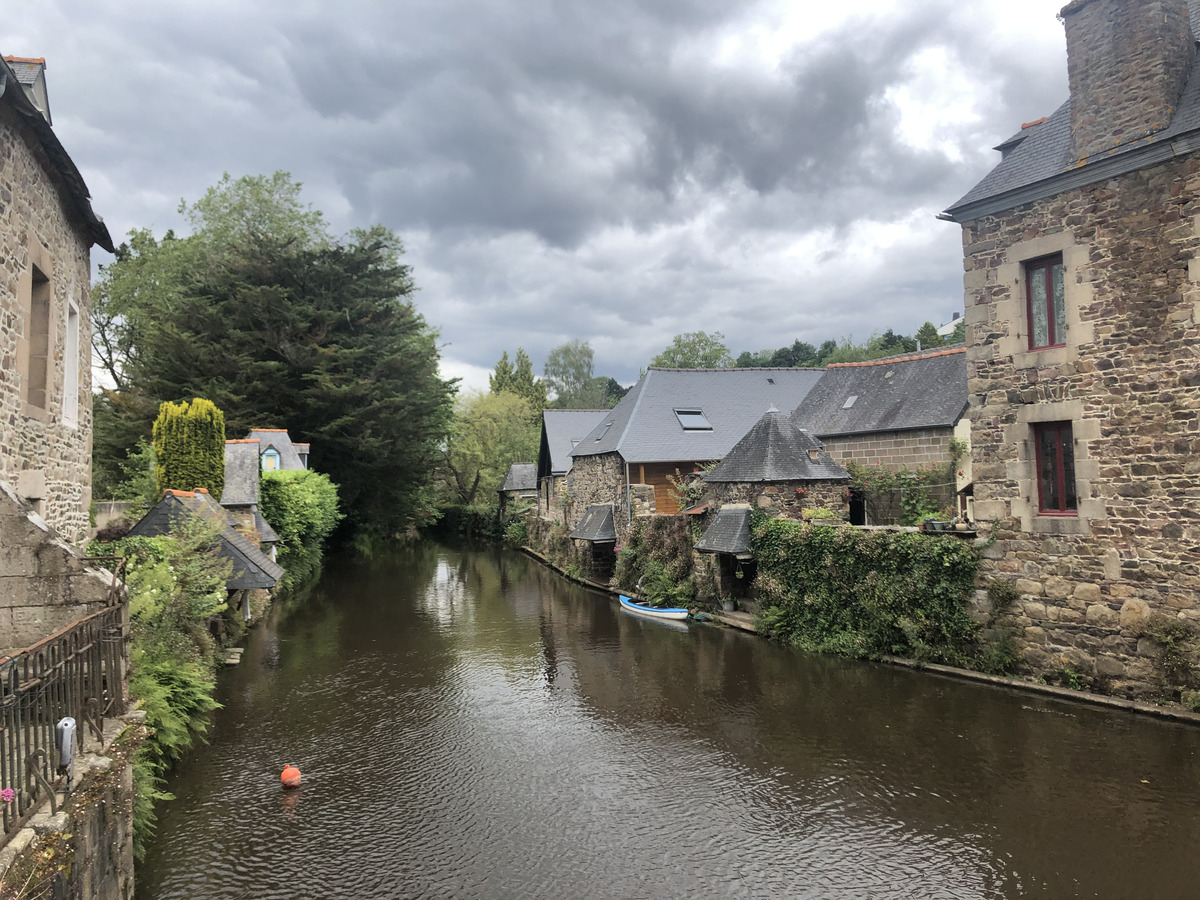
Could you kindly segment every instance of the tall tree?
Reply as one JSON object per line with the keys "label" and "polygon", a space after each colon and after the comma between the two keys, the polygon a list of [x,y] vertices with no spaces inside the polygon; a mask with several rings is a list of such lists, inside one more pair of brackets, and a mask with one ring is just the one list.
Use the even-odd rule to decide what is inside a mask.
{"label": "tall tree", "polygon": [[609,406],[603,387],[597,384],[593,374],[594,352],[587,341],[572,340],[551,350],[544,367],[544,374],[548,389],[553,394],[552,407],[563,409],[590,409],[605,408]]}
{"label": "tall tree", "polygon": [[203,487],[218,501],[222,496],[225,479],[225,429],[223,412],[211,402],[202,398],[196,398],[189,402],[163,402],[153,426],[156,488],[158,495],[168,489],[190,491]]}
{"label": "tall tree", "polygon": [[135,348],[123,364],[124,391],[155,401],[205,395],[223,409],[231,433],[240,435],[255,427],[284,427],[312,444],[311,464],[337,483],[349,526],[383,535],[395,534],[432,511],[431,475],[451,419],[454,384],[439,377],[436,336],[409,300],[415,288],[398,239],[382,226],[355,232],[340,242],[324,233],[321,216],[299,203],[299,186],[281,172],[271,177],[224,179],[193,207],[184,208],[196,233],[172,242],[166,252],[180,255],[167,266],[152,258],[169,245],[144,242],[132,259],[164,273],[165,283],[148,300],[142,291],[128,289],[127,261],[119,257],[101,276],[117,310],[138,320]]}
{"label": "tall tree", "polygon": [[513,462],[532,462],[536,457],[540,430],[534,426],[528,401],[510,392],[484,394],[474,393],[460,398],[457,404],[453,428],[443,447],[439,472],[451,501],[465,505],[488,505],[495,502],[496,491]]}
{"label": "tall tree", "polygon": [[651,360],[650,365],[659,367],[688,369],[697,368],[729,368],[735,364],[724,342],[724,334],[718,331],[710,333],[698,331],[676,335],[669,346]]}
{"label": "tall tree", "polygon": [[506,349],[489,377],[489,386],[492,393],[509,392],[521,397],[529,403],[534,418],[540,421],[541,413],[546,404],[546,383],[534,375],[531,360],[524,348],[517,347],[515,362],[510,362]]}
{"label": "tall tree", "polygon": [[922,349],[929,349],[942,346],[943,341],[941,336],[938,333],[937,328],[931,321],[926,321],[918,330],[915,335],[916,340]]}

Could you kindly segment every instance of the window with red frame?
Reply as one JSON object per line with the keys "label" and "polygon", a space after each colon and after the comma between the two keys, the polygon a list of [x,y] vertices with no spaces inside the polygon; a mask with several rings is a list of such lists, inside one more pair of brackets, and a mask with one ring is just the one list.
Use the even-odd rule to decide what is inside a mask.
{"label": "window with red frame", "polygon": [[1040,514],[1075,515],[1077,510],[1077,499],[1075,481],[1072,426],[1070,422],[1059,422],[1034,425],[1034,431]]}
{"label": "window with red frame", "polygon": [[1029,325],[1029,349],[1037,349],[1064,345],[1066,329],[1062,255],[1057,255],[1025,263],[1027,310]]}

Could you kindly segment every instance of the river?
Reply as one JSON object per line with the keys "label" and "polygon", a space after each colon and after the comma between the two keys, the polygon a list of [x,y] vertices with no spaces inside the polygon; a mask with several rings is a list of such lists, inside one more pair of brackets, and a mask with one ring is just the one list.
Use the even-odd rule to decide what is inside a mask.
{"label": "river", "polygon": [[[209,742],[188,754],[171,780],[175,801],[161,805],[158,833],[137,876],[140,900],[447,897],[1134,898],[1200,897],[1200,729],[882,665],[804,655],[745,634],[708,625],[668,626],[621,613],[614,598],[575,586],[520,554],[425,544],[373,561],[334,559],[310,599],[252,632],[241,665],[223,672]],[[304,773],[300,790],[282,792],[278,773],[290,762]]]}

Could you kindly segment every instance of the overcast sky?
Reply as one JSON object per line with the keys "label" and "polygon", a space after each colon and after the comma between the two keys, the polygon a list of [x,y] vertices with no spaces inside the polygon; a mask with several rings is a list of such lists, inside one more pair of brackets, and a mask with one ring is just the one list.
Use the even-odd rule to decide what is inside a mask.
{"label": "overcast sky", "polygon": [[419,290],[416,305],[442,335],[444,372],[479,387],[503,349],[527,348],[538,373],[549,349],[571,338],[589,340],[596,353],[596,371],[628,384],[676,332],[722,330],[733,353],[887,330],[911,333],[926,319],[940,325],[962,308],[960,228],[934,219],[999,161],[992,147],[1029,121],[1051,113],[1066,97],[1065,41],[1056,14],[1065,0],[896,0],[745,2],[722,0],[408,0],[404,2],[191,0],[40,0],[6,6],[3,54],[45,57],[53,126],[87,180],[97,210],[118,242],[132,227],[179,228],[178,202],[195,200],[226,171],[235,176],[288,170],[338,233],[381,221],[402,236]]}

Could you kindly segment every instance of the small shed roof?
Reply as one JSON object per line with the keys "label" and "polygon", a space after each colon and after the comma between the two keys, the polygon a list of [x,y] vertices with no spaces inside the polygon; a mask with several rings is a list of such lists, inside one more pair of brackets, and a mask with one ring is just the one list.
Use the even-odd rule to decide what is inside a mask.
{"label": "small shed roof", "polygon": [[512,491],[537,491],[537,467],[535,463],[512,463],[503,481],[498,489],[500,493]]}
{"label": "small shed roof", "polygon": [[824,437],[954,426],[967,409],[967,370],[965,348],[955,347],[864,362],[831,365],[819,383],[795,410],[791,418],[795,424],[819,437]]}
{"label": "small shed roof", "polygon": [[232,571],[226,585],[229,590],[268,588],[274,586],[283,575],[284,570],[236,531],[225,510],[205,490],[189,491],[167,490],[163,496],[130,531],[131,535],[149,537],[169,535],[189,518],[196,518],[216,527],[219,555],[231,563]]}
{"label": "small shed roof", "polygon": [[847,479],[849,474],[825,452],[823,444],[806,431],[794,424],[788,416],[775,409],[767,412],[717,465],[703,476],[705,481],[732,483]]}
{"label": "small shed roof", "polygon": [[695,546],[695,549],[702,552],[731,554],[743,559],[751,558],[750,508],[721,508]]}
{"label": "small shed roof", "polygon": [[616,542],[616,535],[611,504],[589,506],[579,524],[570,535],[571,539],[588,541],[597,543]]}

